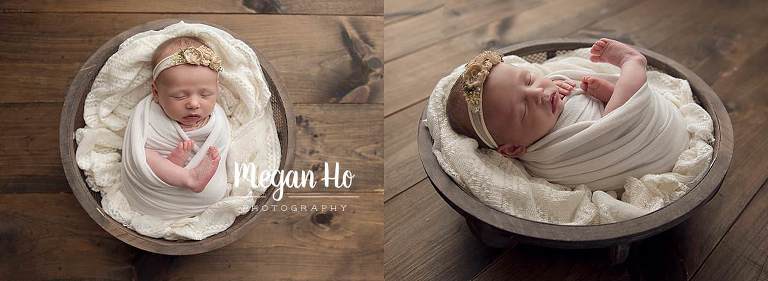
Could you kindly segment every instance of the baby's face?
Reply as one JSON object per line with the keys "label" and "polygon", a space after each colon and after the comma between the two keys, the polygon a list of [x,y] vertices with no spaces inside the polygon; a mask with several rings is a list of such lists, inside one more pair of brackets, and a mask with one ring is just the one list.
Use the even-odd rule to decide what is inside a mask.
{"label": "baby's face", "polygon": [[509,144],[528,146],[547,134],[554,126],[563,109],[563,95],[559,94],[556,86],[551,79],[541,77],[529,71],[502,63],[493,67],[484,84],[483,103],[484,119],[488,129],[499,146]]}
{"label": "baby's face", "polygon": [[186,126],[193,126],[203,119],[210,115],[214,108],[218,94],[218,73],[207,67],[194,65],[182,64],[167,69],[161,72],[153,85],[153,95],[156,95],[160,105],[168,116],[179,123]]}

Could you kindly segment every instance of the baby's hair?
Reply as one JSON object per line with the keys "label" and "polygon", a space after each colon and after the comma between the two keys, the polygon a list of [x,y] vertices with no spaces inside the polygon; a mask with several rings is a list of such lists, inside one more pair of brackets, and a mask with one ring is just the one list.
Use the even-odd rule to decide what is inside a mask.
{"label": "baby's hair", "polygon": [[446,105],[446,112],[449,124],[456,133],[469,137],[477,141],[480,148],[488,148],[475,132],[471,124],[466,100],[464,94],[464,82],[463,75],[460,75],[459,77],[452,87],[449,94]]}
{"label": "baby's hair", "polygon": [[153,68],[164,58],[181,49],[189,47],[198,47],[204,44],[201,39],[194,37],[176,37],[168,40],[164,42],[158,46],[153,54],[152,59],[152,66]]}

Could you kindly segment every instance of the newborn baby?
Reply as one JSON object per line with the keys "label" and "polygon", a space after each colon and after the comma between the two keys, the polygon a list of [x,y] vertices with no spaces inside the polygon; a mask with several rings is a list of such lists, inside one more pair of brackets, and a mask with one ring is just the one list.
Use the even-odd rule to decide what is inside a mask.
{"label": "newborn baby", "polygon": [[152,58],[153,73],[151,87],[151,96],[147,96],[136,105],[126,128],[123,146],[123,180],[124,186],[121,190],[129,204],[139,213],[163,219],[176,219],[194,216],[203,212],[212,204],[221,201],[229,192],[226,165],[220,162],[227,157],[230,141],[230,129],[226,113],[216,102],[219,94],[219,73],[221,69],[221,59],[199,39],[190,37],[171,38],[157,47]]}
{"label": "newborn baby", "polygon": [[[530,71],[501,62],[501,56],[492,52],[484,52],[473,59],[451,89],[446,106],[449,124],[456,133],[475,139],[481,147],[493,149],[507,157],[520,159],[530,174],[563,184],[594,184],[600,188],[613,189],[620,187],[627,175],[637,177],[650,173],[670,172],[679,154],[685,149],[688,138],[681,116],[675,107],[667,101],[658,102],[654,100],[652,106],[657,106],[667,110],[659,113],[664,116],[655,120],[668,120],[663,122],[643,120],[624,127],[624,131],[598,130],[618,121],[622,116],[607,116],[624,105],[638,93],[649,92],[646,82],[646,59],[640,52],[618,41],[607,39],[600,39],[591,46],[589,59],[593,62],[608,63],[620,68],[621,72],[615,83],[584,73],[574,80],[560,75],[540,76]],[[588,104],[597,109],[590,117],[578,110],[578,116],[568,118],[580,121],[563,124],[560,119],[566,105],[566,98],[580,88],[584,92],[580,99],[589,99]],[[644,134],[657,135],[661,137],[631,143],[631,139],[624,138],[630,134],[641,134],[637,128],[648,128]],[[647,157],[648,153],[640,150],[668,141],[668,149],[656,149],[667,154]],[[624,161],[634,161],[641,162],[622,166],[613,164]],[[536,153],[529,153],[532,146],[537,149]],[[590,135],[590,128],[600,134]],[[585,139],[589,139],[579,145],[574,144]],[[590,148],[589,144],[601,144]],[[642,159],[633,155],[644,155]],[[600,123],[603,118],[611,119]],[[620,138],[623,143],[616,143]]]}
{"label": "newborn baby", "polygon": [[[152,86],[152,100],[159,105],[168,117],[176,122],[185,132],[200,128],[207,124],[216,103],[218,92],[218,71],[206,66],[187,64],[181,64],[170,67],[157,67],[163,59],[167,61],[172,59],[171,55],[186,47],[199,48],[212,54],[211,50],[196,38],[178,37],[167,41],[158,47],[153,57],[154,75]],[[214,145],[208,148],[206,157],[196,166],[190,170],[184,168],[192,153],[195,143],[191,140],[186,140],[178,143],[175,149],[165,156],[152,149],[150,143],[147,144],[146,153],[147,162],[154,173],[162,180],[171,185],[188,189],[197,193],[202,192],[216,171],[220,160],[217,149]]]}

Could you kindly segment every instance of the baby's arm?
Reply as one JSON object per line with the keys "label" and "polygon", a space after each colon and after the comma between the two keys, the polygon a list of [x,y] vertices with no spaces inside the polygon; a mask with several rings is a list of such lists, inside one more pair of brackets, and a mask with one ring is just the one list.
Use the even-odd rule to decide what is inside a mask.
{"label": "baby's arm", "polygon": [[618,41],[603,38],[597,41],[593,46],[591,50],[591,60],[597,62],[605,62],[610,63],[621,68],[621,73],[617,81],[614,86],[612,95],[606,104],[603,114],[604,116],[627,102],[640,88],[646,81],[646,58],[640,53],[634,49]]}
{"label": "baby's arm", "polygon": [[218,150],[214,147],[210,147],[207,156],[201,161],[199,165],[191,169],[186,169],[177,165],[153,150],[149,149],[145,149],[147,162],[150,168],[161,180],[170,185],[182,188],[185,188],[197,193],[202,192],[215,173],[219,162]]}
{"label": "baby's arm", "polygon": [[191,178],[188,170],[181,167],[172,162],[155,151],[150,149],[145,149],[147,163],[154,173],[162,180],[168,184],[179,187],[189,188],[190,183],[189,179]]}

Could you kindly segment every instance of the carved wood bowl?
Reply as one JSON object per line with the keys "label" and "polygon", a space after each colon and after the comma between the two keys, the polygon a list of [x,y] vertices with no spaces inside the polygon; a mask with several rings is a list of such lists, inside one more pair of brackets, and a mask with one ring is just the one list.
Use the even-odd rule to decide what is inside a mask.
{"label": "carved wood bowl", "polygon": [[[85,176],[76,164],[75,153],[77,146],[74,137],[75,129],[84,127],[83,111],[85,98],[96,76],[109,57],[117,51],[120,44],[128,38],[138,33],[150,30],[159,30],[180,21],[176,19],[164,19],[150,22],[134,27],[119,34],[105,43],[84,63],[71,84],[66,95],[61,115],[59,138],[62,164],[70,187],[79,202],[89,215],[105,230],[115,237],[132,246],[155,253],[171,255],[186,255],[202,253],[214,250],[236,241],[251,230],[259,213],[258,208],[238,217],[227,230],[199,241],[190,240],[172,241],[144,236],[124,226],[106,214],[101,207],[101,195],[89,189],[85,182]],[[295,138],[295,121],[290,102],[286,101],[286,91],[275,70],[257,49],[250,45],[259,58],[265,78],[271,91],[271,106],[281,148],[280,169],[290,169],[294,160]],[[203,22],[184,20],[189,23],[203,23],[220,29],[247,43],[247,41],[222,27]],[[272,196],[257,199],[256,205],[264,205]],[[271,194],[275,187],[267,188],[266,194]]]}
{"label": "carved wood bowl", "polygon": [[[549,247],[570,249],[579,248],[597,248],[610,247],[611,259],[613,263],[621,263],[627,258],[630,243],[662,232],[680,223],[711,199],[718,190],[730,164],[733,150],[733,132],[729,116],[717,95],[700,77],[682,65],[658,53],[642,48],[633,46],[647,57],[649,68],[663,72],[675,77],[688,80],[692,89],[694,98],[712,117],[714,128],[713,158],[704,175],[694,182],[690,191],[674,202],[656,211],[634,219],[608,224],[581,226],[558,225],[533,221],[509,215],[485,205],[458,185],[442,169],[432,152],[432,139],[427,127],[419,123],[418,132],[419,152],[423,166],[432,184],[444,200],[459,213],[464,216],[473,234],[487,245],[497,247],[510,247],[519,242]],[[507,47],[499,51],[505,55],[517,55],[531,62],[541,63],[547,59],[567,51],[579,48],[589,47],[594,43],[595,39],[550,39],[527,42]],[[426,111],[420,120],[426,119]]]}

